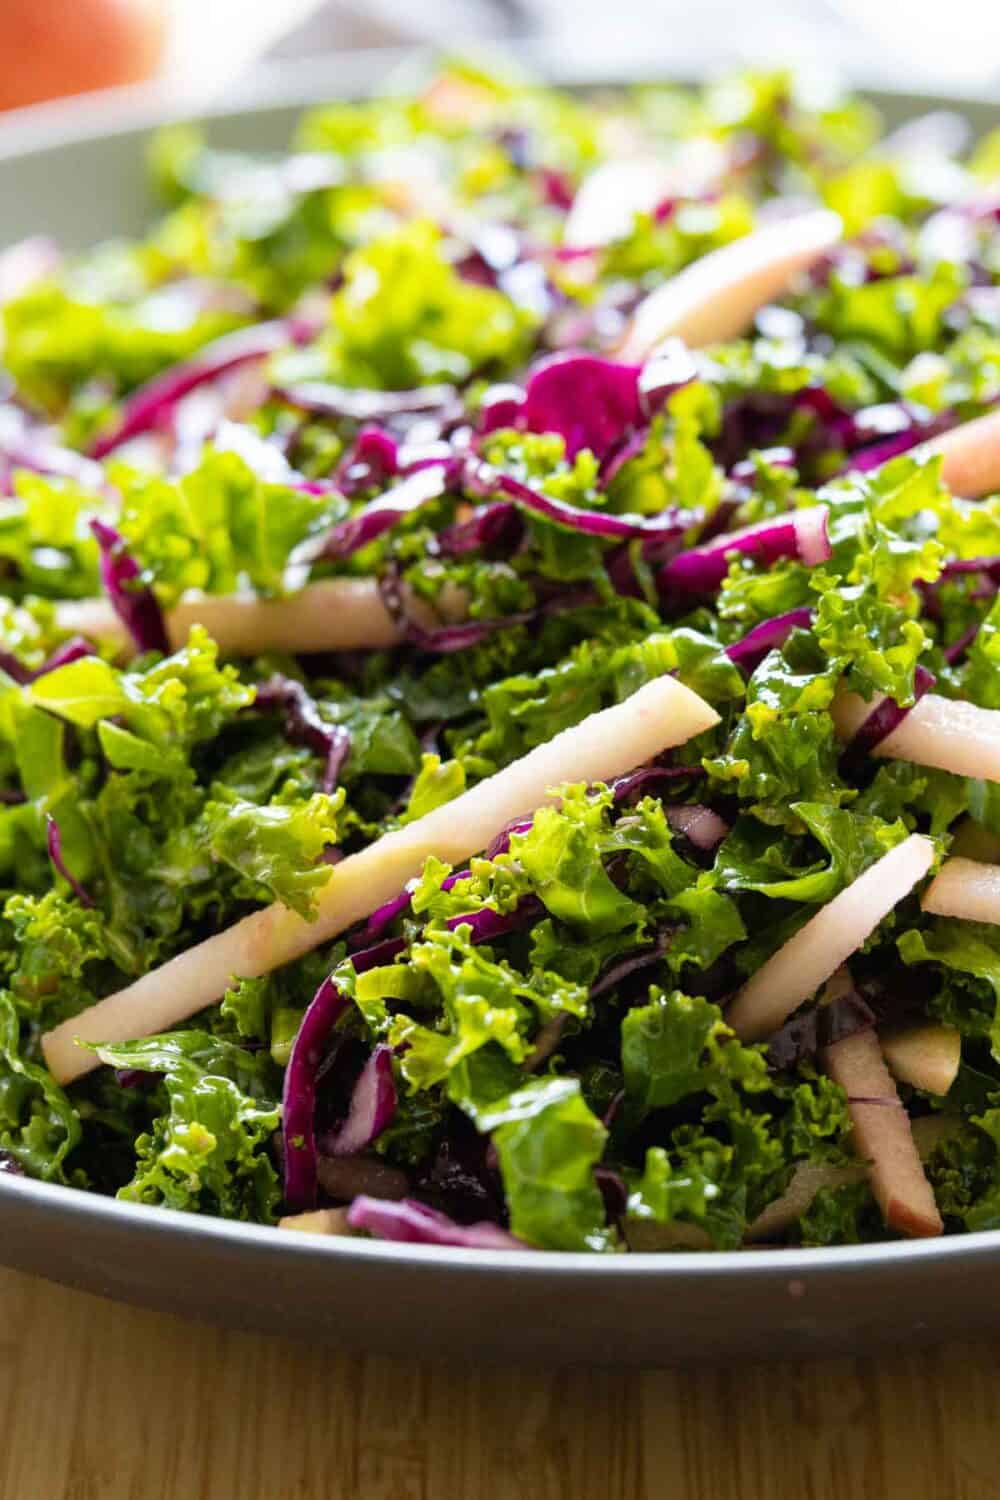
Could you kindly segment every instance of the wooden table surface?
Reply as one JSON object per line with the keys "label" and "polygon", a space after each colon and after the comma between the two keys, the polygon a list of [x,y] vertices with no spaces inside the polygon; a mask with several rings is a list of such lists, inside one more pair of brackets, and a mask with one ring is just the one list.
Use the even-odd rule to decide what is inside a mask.
{"label": "wooden table surface", "polygon": [[940,1350],[770,1368],[625,1373],[596,1370],[469,1369],[349,1355],[254,1335],[232,1333],[114,1304],[8,1272],[0,1272],[0,1495],[4,1500],[369,1500],[897,1500],[986,1500],[1000,1494],[1000,1359],[996,1345],[955,1345]]}

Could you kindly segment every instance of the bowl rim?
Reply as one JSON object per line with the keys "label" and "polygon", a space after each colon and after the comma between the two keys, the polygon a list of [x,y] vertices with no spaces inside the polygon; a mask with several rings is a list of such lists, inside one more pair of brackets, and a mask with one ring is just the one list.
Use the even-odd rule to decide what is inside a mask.
{"label": "bowl rim", "polygon": [[860,1273],[932,1264],[979,1261],[995,1257],[1000,1249],[1000,1231],[988,1230],[927,1239],[891,1240],[843,1246],[750,1248],[736,1251],[691,1251],[594,1253],[526,1248],[522,1250],[475,1249],[288,1231],[272,1226],[126,1201],[77,1188],[0,1173],[0,1208],[19,1199],[52,1220],[64,1217],[123,1227],[144,1235],[195,1236],[219,1248],[273,1250],[280,1244],[292,1256],[345,1258],[487,1273],[510,1270],[546,1279],[558,1271],[608,1278],[694,1275],[700,1280],[770,1281],[818,1274],[848,1281]]}

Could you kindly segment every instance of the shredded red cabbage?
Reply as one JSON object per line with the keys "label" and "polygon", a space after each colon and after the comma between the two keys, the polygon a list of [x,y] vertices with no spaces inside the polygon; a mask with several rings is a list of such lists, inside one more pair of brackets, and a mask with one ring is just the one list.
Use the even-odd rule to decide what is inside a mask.
{"label": "shredded red cabbage", "polygon": [[588,448],[600,459],[640,422],[642,415],[639,399],[640,366],[620,363],[591,354],[568,352],[551,356],[535,364],[527,377],[523,417],[527,430],[536,433],[556,433],[564,438],[567,460],[572,461],[581,449]]}
{"label": "shredded red cabbage", "polygon": [[353,952],[350,956],[358,972],[363,972],[393,962],[406,945],[402,938],[387,938]]}
{"label": "shredded red cabbage", "polygon": [[640,536],[676,536],[692,525],[692,518],[673,508],[652,517],[627,517],[600,511],[585,510],[555,499],[507,474],[498,471],[481,461],[470,460],[466,467],[466,482],[472,491],[485,497],[503,495],[525,509],[577,532],[593,536],[617,539],[629,539]]}
{"label": "shredded red cabbage", "polygon": [[916,412],[902,403],[888,403],[880,406],[863,409],[854,415],[854,450],[841,472],[868,472],[952,427],[959,419],[954,413],[945,413],[929,418]]}
{"label": "shredded red cabbage", "polygon": [[44,429],[32,426],[16,408],[5,407],[0,410],[0,480],[0,494],[13,494],[13,474],[17,469],[68,479],[95,493],[104,493],[107,489],[103,472],[97,463],[83,455],[54,442]]}
{"label": "shredded red cabbage", "polygon": [[668,824],[673,830],[682,834],[696,848],[705,852],[711,852],[723,841],[729,832],[729,828],[725,821],[709,807],[698,804],[684,804],[667,807],[665,813]]}
{"label": "shredded red cabbage", "polygon": [[622,801],[649,784],[659,781],[675,781],[679,778],[704,776],[704,769],[698,765],[670,767],[653,765],[643,767],[618,778],[610,784],[615,803]]}
{"label": "shredded red cabbage", "polygon": [[680,338],[669,338],[655,348],[641,369],[638,380],[638,399],[640,410],[645,417],[651,417],[675,391],[697,379],[699,372],[696,358]]}
{"label": "shredded red cabbage", "polygon": [[812,616],[810,608],[802,607],[774,617],[759,624],[738,641],[726,648],[726,653],[733,662],[751,674],[771,650],[783,645],[792,631],[798,628],[808,629]]}
{"label": "shredded red cabbage", "polygon": [[153,650],[168,654],[170,645],[163,614],[152,588],[141,582],[141,569],[128,550],[125,540],[117,530],[96,517],[90,520],[91,530],[101,550],[100,571],[103,585],[115,612],[126,628],[139,653]]}
{"label": "shredded red cabbage", "polygon": [[95,647],[81,637],[73,637],[55,650],[36,670],[31,671],[12,653],[0,650],[0,668],[15,681],[23,685],[33,682],[50,672],[86,656],[95,654]]}
{"label": "shredded red cabbage", "polygon": [[632,950],[609,963],[590,987],[590,998],[594,999],[614,989],[624,980],[633,974],[649,967],[659,961],[669,944],[670,929],[665,929],[657,938],[656,943]]}
{"label": "shredded red cabbage", "polygon": [[91,909],[94,905],[93,900],[69,869],[63,859],[61,834],[57,820],[50,814],[46,814],[46,838],[49,857],[56,871],[68,882],[81,905]]}
{"label": "shredded red cabbage", "polygon": [[363,1230],[380,1239],[413,1244],[423,1244],[471,1249],[510,1249],[527,1250],[533,1248],[492,1222],[484,1221],[468,1225],[460,1225],[444,1214],[410,1198],[396,1202],[359,1195],[350,1206],[347,1217],[350,1228]]}
{"label": "shredded red cabbage", "polygon": [[484,858],[488,860],[492,860],[502,853],[509,851],[511,835],[527,832],[532,827],[533,817],[525,815],[508,823],[495,837],[485,851]]}
{"label": "shredded red cabbage", "polygon": [[439,532],[436,539],[436,551],[442,556],[457,557],[475,551],[496,551],[508,556],[515,551],[524,533],[524,524],[514,504],[506,500],[479,506],[467,520],[455,523]]}
{"label": "shredded red cabbage", "polygon": [[324,1138],[324,1152],[335,1157],[355,1156],[375,1140],[391,1122],[397,1110],[397,1096],[392,1067],[392,1049],[387,1045],[379,1043],[363,1066],[352,1093],[347,1117],[338,1128]]}
{"label": "shredded red cabbage", "polygon": [[825,561],[832,555],[827,529],[827,506],[819,505],[759,523],[735,532],[723,534],[706,543],[678,554],[659,571],[658,580],[661,590],[697,593],[707,593],[717,589],[727,575],[729,556],[736,552],[768,564],[782,558],[796,558],[810,567]]}
{"label": "shredded red cabbage", "polygon": [[365,948],[379,940],[387,929],[397,917],[409,909],[411,902],[411,892],[405,888],[396,896],[378,908],[373,912],[360,932],[353,938],[348,938],[348,950]]}
{"label": "shredded red cabbage", "polygon": [[503,913],[486,906],[467,914],[457,915],[448,919],[445,924],[451,931],[466,924],[471,930],[471,941],[476,944],[490,942],[511,932],[533,924],[545,916],[545,909],[541,901],[534,895],[528,895],[520,899],[512,911]]}
{"label": "shredded red cabbage", "polygon": [[350,1002],[329,976],[321,984],[306,1011],[292,1046],[283,1081],[282,1118],[284,1189],[286,1203],[294,1212],[307,1210],[315,1206],[317,1183],[317,1153],[314,1124],[317,1073],[329,1035]]}
{"label": "shredded red cabbage", "polygon": [[377,538],[404,518],[447,491],[452,478],[450,466],[444,463],[433,462],[416,469],[392,488],[363,507],[359,512],[334,526],[313,555],[315,559],[342,560]]}
{"label": "shredded red cabbage", "polygon": [[338,466],[333,476],[335,487],[349,497],[363,490],[382,485],[396,477],[399,471],[399,446],[395,438],[379,426],[369,425],[362,428],[354,442]]}
{"label": "shredded red cabbage", "polygon": [[351,736],[346,727],[325,721],[315,702],[302,683],[278,673],[257,687],[253,708],[279,712],[283,715],[284,734],[291,743],[303,745],[326,758],[322,789],[327,794],[335,789],[351,747]]}
{"label": "shredded red cabbage", "polygon": [[478,431],[484,435],[500,429],[518,426],[523,418],[525,403],[525,393],[522,387],[512,384],[499,384],[489,388],[484,395],[480,408]]}
{"label": "shredded red cabbage", "polygon": [[425,414],[437,416],[441,421],[460,420],[464,410],[462,399],[454,386],[448,384],[430,385],[411,390],[389,391],[344,387],[321,381],[310,381],[275,388],[275,394],[290,405],[316,415],[334,417],[362,423],[382,423],[398,418]]}
{"label": "shredded red cabbage", "polygon": [[292,343],[303,342],[315,332],[314,327],[300,319],[287,318],[246,327],[225,335],[206,345],[189,360],[180,362],[140,386],[125,402],[117,425],[93,443],[90,455],[95,459],[102,459],[129,440],[168,421],[178,403],[191,391],[246,363],[263,359]]}

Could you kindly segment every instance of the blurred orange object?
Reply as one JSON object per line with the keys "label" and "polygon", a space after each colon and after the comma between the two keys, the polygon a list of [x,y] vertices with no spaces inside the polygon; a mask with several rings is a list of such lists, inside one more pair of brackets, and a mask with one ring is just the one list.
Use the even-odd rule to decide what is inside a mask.
{"label": "blurred orange object", "polygon": [[0,111],[65,96],[148,79],[157,70],[163,54],[166,32],[165,0],[0,0]]}

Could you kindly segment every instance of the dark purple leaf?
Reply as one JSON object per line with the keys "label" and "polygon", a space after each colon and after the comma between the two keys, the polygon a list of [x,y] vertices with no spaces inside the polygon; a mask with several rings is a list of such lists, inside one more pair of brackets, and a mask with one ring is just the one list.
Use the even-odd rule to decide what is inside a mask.
{"label": "dark purple leaf", "polygon": [[611,789],[615,803],[623,801],[646,786],[660,782],[673,782],[682,777],[701,777],[705,775],[704,769],[698,765],[671,767],[654,765],[642,767],[611,782]]}
{"label": "dark purple leaf", "polygon": [[814,1004],[789,1020],[769,1039],[767,1056],[769,1065],[776,1070],[785,1070],[797,1065],[804,1058],[813,1056],[821,1048],[842,1040],[858,1031],[865,1030],[875,1025],[875,1015],[858,992],[854,988],[827,1004]]}
{"label": "dark purple leaf", "polygon": [[405,638],[408,643],[425,652],[436,654],[450,654],[466,650],[481,643],[498,630],[529,622],[535,618],[537,611],[531,610],[492,619],[482,619],[444,626],[428,630],[413,621],[407,622]]}
{"label": "dark purple leaf", "polygon": [[113,1069],[115,1081],[120,1087],[130,1090],[137,1089],[146,1089],[151,1085],[152,1075],[146,1071],[136,1068]]}
{"label": "dark purple leaf", "polygon": [[46,814],[46,828],[47,848],[50,860],[58,873],[68,882],[81,905],[91,909],[94,904],[93,900],[65,864],[62,851],[61,833],[56,819],[50,814]]}
{"label": "dark purple leaf", "polygon": [[943,654],[946,661],[951,665],[957,664],[966,653],[978,634],[981,627],[981,622],[977,621],[972,624],[952,643],[944,650]]}
{"label": "dark purple leaf", "polygon": [[290,743],[303,745],[326,758],[322,789],[327,794],[335,789],[351,747],[351,735],[344,726],[324,720],[316,703],[302,683],[277,673],[266,682],[258,685],[253,707],[260,710],[281,712],[284,732]]}
{"label": "dark purple leaf", "polygon": [[28,683],[31,679],[32,675],[23,663],[12,652],[0,651],[0,670],[4,671],[12,680],[22,685]]}
{"label": "dark purple leaf", "polygon": [[569,1013],[559,1012],[541,1027],[536,1035],[532,1049],[525,1059],[523,1065],[525,1071],[529,1073],[536,1072],[558,1048]]}
{"label": "dark purple leaf", "polygon": [[613,1224],[618,1222],[626,1211],[628,1196],[626,1185],[620,1174],[605,1166],[595,1166],[594,1171],[594,1179],[602,1195],[607,1221]]}
{"label": "dark purple leaf", "polygon": [[659,961],[665,951],[669,941],[669,931],[659,936],[655,944],[634,949],[611,962],[599,976],[590,989],[590,998],[594,999],[614,989],[624,980],[633,974],[651,966]]}
{"label": "dark purple leaf", "polygon": [[608,489],[624,466],[643,451],[648,437],[648,429],[642,426],[617,445],[612,445],[605,454],[601,464],[600,481],[602,489]]}
{"label": "dark purple leaf", "polygon": [[189,360],[176,364],[141,386],[124,402],[117,426],[94,442],[90,451],[93,458],[101,459],[134,437],[165,424],[170,419],[177,404],[191,391],[249,362],[262,360],[290,344],[306,341],[316,330],[301,320],[287,318],[250,326],[225,335],[206,345]]}
{"label": "dark purple leaf", "polygon": [[115,612],[125,627],[140,653],[153,650],[168,654],[170,646],[163,614],[152,588],[141,582],[141,569],[128,550],[125,540],[117,530],[96,518],[91,518],[90,526],[101,551],[100,571],[103,585]]}
{"label": "dark purple leaf", "polygon": [[405,1199],[397,1203],[361,1196],[354,1200],[348,1212],[348,1222],[351,1228],[366,1231],[377,1238],[404,1243],[459,1247],[469,1249],[528,1249],[532,1248],[495,1224],[485,1221],[465,1226],[458,1224],[447,1216],[413,1199]]}

